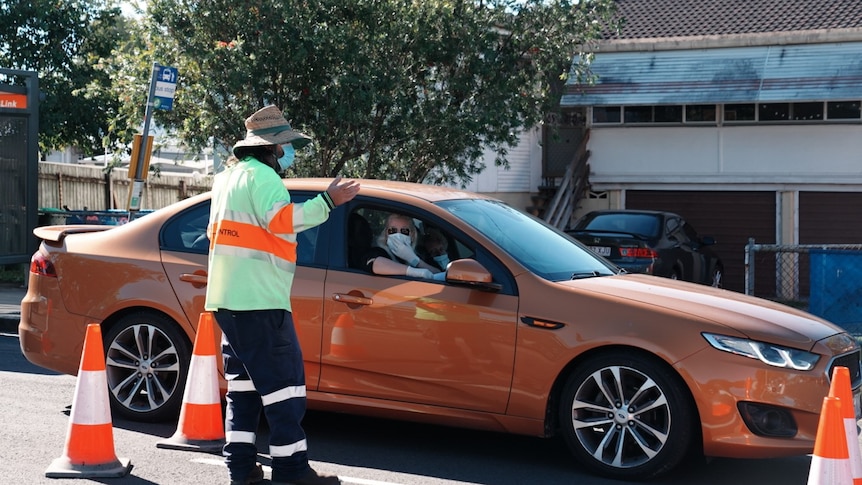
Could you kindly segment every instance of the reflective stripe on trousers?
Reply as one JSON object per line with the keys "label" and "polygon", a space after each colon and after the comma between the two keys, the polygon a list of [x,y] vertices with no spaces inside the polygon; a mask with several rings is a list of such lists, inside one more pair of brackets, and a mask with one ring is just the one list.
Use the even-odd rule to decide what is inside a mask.
{"label": "reflective stripe on trousers", "polygon": [[305,377],[301,352],[290,312],[283,310],[236,311],[221,309],[212,314],[223,332],[222,347],[225,375],[228,380],[227,405],[225,421],[226,441],[224,453],[232,479],[244,479],[257,460],[256,434],[262,409],[269,425],[270,433],[269,451],[272,458],[272,481],[291,481],[304,475],[308,469],[306,437],[301,425],[306,407]]}

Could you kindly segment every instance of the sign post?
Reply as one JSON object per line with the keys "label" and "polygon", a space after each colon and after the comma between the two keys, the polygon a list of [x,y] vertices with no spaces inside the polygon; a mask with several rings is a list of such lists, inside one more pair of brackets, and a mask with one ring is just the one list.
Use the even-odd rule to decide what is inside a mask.
{"label": "sign post", "polygon": [[153,109],[171,110],[176,88],[178,73],[177,68],[162,66],[154,62],[144,118],[143,134],[135,137],[129,173],[131,180],[128,206],[130,213],[141,209],[141,199],[145,180],[147,176],[152,147],[152,138],[149,134],[149,130]]}

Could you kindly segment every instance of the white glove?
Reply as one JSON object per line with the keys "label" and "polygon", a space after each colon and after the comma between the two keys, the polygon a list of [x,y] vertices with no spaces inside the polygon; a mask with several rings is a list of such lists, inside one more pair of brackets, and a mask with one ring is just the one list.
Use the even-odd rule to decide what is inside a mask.
{"label": "white glove", "polygon": [[415,267],[419,265],[420,260],[414,251],[411,245],[411,241],[409,236],[402,234],[393,234],[388,236],[387,241],[387,246],[393,254],[402,260],[408,262],[409,265]]}
{"label": "white glove", "polygon": [[435,276],[431,271],[423,268],[416,268],[408,266],[406,270],[406,276],[414,278],[420,278],[431,279]]}

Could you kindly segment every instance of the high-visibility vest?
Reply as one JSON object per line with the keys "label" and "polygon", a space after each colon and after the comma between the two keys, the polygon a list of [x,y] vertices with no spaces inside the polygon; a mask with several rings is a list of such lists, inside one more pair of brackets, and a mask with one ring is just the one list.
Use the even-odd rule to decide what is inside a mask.
{"label": "high-visibility vest", "polygon": [[269,309],[291,310],[290,293],[296,267],[296,234],[324,222],[334,206],[325,192],[303,203],[292,203],[282,180],[273,169],[252,157],[248,157],[228,167],[214,178],[208,233],[210,242],[205,310],[227,309],[239,311]]}

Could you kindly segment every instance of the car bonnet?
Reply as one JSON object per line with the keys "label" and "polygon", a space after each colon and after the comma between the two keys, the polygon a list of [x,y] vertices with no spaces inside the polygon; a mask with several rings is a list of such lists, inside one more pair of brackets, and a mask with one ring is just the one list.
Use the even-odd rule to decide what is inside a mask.
{"label": "car bonnet", "polygon": [[692,283],[645,275],[632,274],[608,277],[600,277],[561,282],[565,286],[639,303],[656,306],[678,313],[686,314],[732,328],[753,339],[808,349],[817,341],[845,330],[819,317],[791,307],[767,300],[727,290],[718,289]]}

